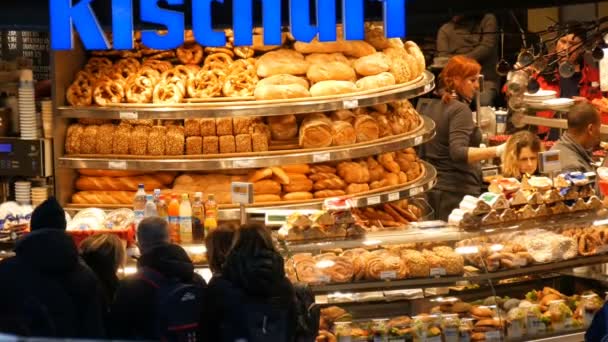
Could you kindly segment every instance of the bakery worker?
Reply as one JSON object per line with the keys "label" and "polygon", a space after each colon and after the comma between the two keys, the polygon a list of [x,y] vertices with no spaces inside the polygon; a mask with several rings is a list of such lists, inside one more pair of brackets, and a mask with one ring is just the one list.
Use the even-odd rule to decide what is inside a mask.
{"label": "bakery worker", "polygon": [[498,88],[499,79],[495,69],[498,62],[497,35],[497,19],[495,15],[489,13],[484,15],[474,15],[468,16],[456,15],[448,22],[441,26],[437,35],[437,52],[439,57],[451,57],[457,55],[464,55],[477,61],[482,67],[481,73],[485,76],[484,89],[481,95],[480,101],[482,106],[491,106],[498,92]]}
{"label": "bakery worker", "polygon": [[102,295],[100,284],[95,274],[79,257],[77,248],[71,236],[66,233],[66,220],[64,211],[53,196],[41,204],[33,211],[30,223],[31,232],[16,243],[15,256],[0,261],[0,332],[34,337],[99,339],[105,337],[103,324]]}
{"label": "bakery worker", "polygon": [[601,143],[600,136],[601,121],[600,114],[594,106],[587,102],[582,102],[573,106],[567,116],[568,129],[551,149],[560,151],[560,158],[563,171],[595,172],[595,167],[593,166],[592,151],[596,147]]}
{"label": "bakery worker", "polygon": [[511,136],[506,143],[506,149],[502,156],[502,176],[509,178],[514,178],[521,180],[524,175],[536,175],[538,171],[538,154],[543,151],[543,146],[538,136],[528,131],[519,131]]}
{"label": "bakery worker", "polygon": [[464,195],[480,196],[482,184],[481,166],[480,161],[502,156],[505,145],[483,148],[479,148],[482,139],[482,135],[478,127],[474,124],[470,104],[479,87],[478,77],[481,67],[476,61],[465,56],[454,56],[448,62],[439,77],[440,87],[439,92],[442,98],[428,105],[423,114],[429,116],[436,124],[436,135],[434,139],[421,147],[420,152],[421,157],[431,163],[437,169],[437,184],[428,194],[429,202],[435,211],[436,219],[446,220],[453,209],[457,208]]}

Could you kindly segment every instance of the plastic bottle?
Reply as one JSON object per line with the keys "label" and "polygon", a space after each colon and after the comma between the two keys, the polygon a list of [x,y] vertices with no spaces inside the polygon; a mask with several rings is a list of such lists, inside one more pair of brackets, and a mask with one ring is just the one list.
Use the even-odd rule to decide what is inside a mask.
{"label": "plastic bottle", "polygon": [[168,206],[168,219],[170,231],[169,232],[172,243],[180,243],[179,224],[179,216],[180,204],[177,198],[177,194],[173,194]]}
{"label": "plastic bottle", "polygon": [[145,206],[144,217],[152,217],[157,216],[157,208],[155,203],[154,202],[154,196],[152,195],[146,195],[147,201]]}
{"label": "plastic bottle", "polygon": [[168,206],[164,195],[160,194],[158,202],[156,206],[157,210],[157,215],[162,218],[168,221]]}
{"label": "plastic bottle", "polygon": [[215,198],[214,194],[209,194],[207,201],[205,204],[205,219],[204,223],[205,235],[206,235],[212,230],[217,229],[217,217],[218,212],[217,203],[215,202]]}
{"label": "plastic bottle", "polygon": [[154,189],[153,196],[154,194],[153,201],[156,204],[158,204],[159,199],[161,194],[161,190],[159,189]]}
{"label": "plastic bottle", "polygon": [[193,239],[192,218],[192,210],[188,194],[182,194],[182,199],[179,210],[180,239],[182,243],[192,243]]}
{"label": "plastic bottle", "polygon": [[204,230],[205,212],[205,208],[202,199],[202,192],[196,192],[192,206],[192,227],[193,243],[202,243],[204,240]]}
{"label": "plastic bottle", "polygon": [[145,215],[146,199],[146,193],[144,188],[144,184],[138,184],[138,190],[134,196],[133,207],[135,222],[134,221],[136,228],[143,219]]}

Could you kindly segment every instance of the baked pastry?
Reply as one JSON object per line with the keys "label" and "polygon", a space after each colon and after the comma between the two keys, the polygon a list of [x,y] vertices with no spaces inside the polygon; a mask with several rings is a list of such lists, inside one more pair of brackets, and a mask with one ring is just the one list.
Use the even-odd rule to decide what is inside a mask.
{"label": "baked pastry", "polygon": [[92,104],[93,100],[93,94],[94,84],[96,77],[89,73],[85,71],[79,71],[71,85],[68,88],[66,92],[66,98],[68,103],[73,106],[87,106]]}
{"label": "baked pastry", "polygon": [[331,120],[321,114],[319,115],[307,117],[302,123],[299,133],[299,145],[303,148],[319,148],[331,146],[333,141]]}
{"label": "baked pastry", "polygon": [[339,111],[332,112],[331,116],[330,116],[332,121],[342,121],[350,123],[351,125],[353,124],[356,117],[356,116],[352,111],[348,110],[337,110]]}
{"label": "baked pastry", "polygon": [[321,81],[311,86],[310,91],[311,96],[317,97],[318,96],[328,96],[346,94],[358,91],[358,89],[354,82],[350,81],[346,81],[324,80],[326,81]]}
{"label": "baked pastry", "polygon": [[222,135],[224,136],[219,136],[219,150],[221,154],[232,153],[236,152],[235,137],[232,135]]}
{"label": "baked pastry", "polygon": [[332,124],[332,145],[337,146],[350,145],[356,143],[357,137],[354,127],[350,123],[343,121],[334,121]]}
{"label": "baked pastry", "polygon": [[218,136],[233,135],[233,122],[232,118],[228,117],[226,118],[217,118],[216,121],[216,132]]}
{"label": "baked pastry", "polygon": [[148,142],[147,151],[149,155],[161,156],[165,155],[166,149],[166,139],[167,127],[163,126],[154,126],[150,128],[148,138],[149,136]]}
{"label": "baked pastry", "polygon": [[186,138],[186,154],[189,155],[197,155],[202,154],[202,152],[203,138],[199,136],[194,136]]}
{"label": "baked pastry", "polygon": [[364,77],[356,81],[356,85],[359,90],[371,90],[389,86],[395,85],[396,81],[392,73],[387,72],[383,72],[376,75]]}
{"label": "baked pastry", "polygon": [[218,154],[219,152],[219,138],[216,136],[204,136],[203,139],[203,151],[202,149],[203,154]]}
{"label": "baked pastry", "polygon": [[370,178],[369,170],[366,165],[362,165],[361,163],[351,162],[341,162],[337,168],[337,174],[348,183],[368,183]]}
{"label": "baked pastry", "polygon": [[200,121],[199,119],[185,119],[184,122],[184,132],[186,137],[195,136],[201,136]]}
{"label": "baked pastry", "polygon": [[210,136],[215,136],[217,135],[216,128],[216,120],[213,118],[203,118],[199,120],[201,136],[205,137]]}
{"label": "baked pastry", "polygon": [[313,182],[304,175],[302,174],[294,174],[288,173],[289,180],[289,184],[284,184],[283,187],[284,192],[290,193],[295,192],[310,192],[313,188]]}
{"label": "baked pastry", "polygon": [[268,124],[270,128],[271,133],[274,140],[288,140],[292,139],[296,137],[298,133],[298,127],[295,115],[284,115],[282,116],[272,116],[267,118]]}
{"label": "baked pastry", "polygon": [[371,189],[370,188],[368,183],[364,183],[360,184],[352,183],[347,186],[345,190],[347,194],[355,194],[369,191]]}
{"label": "baked pastry", "polygon": [[380,129],[377,123],[372,116],[366,115],[361,115],[356,118],[353,126],[357,135],[357,142],[365,142],[375,140],[379,138],[380,134]]}
{"label": "baked pastry", "polygon": [[296,51],[284,49],[280,49],[278,50],[269,52],[260,57],[256,62],[257,74],[260,77],[267,77],[280,74],[303,75],[308,71],[309,63],[304,58],[304,56]]}
{"label": "baked pastry", "polygon": [[352,263],[349,258],[336,256],[332,254],[321,254],[313,259],[318,263],[324,261],[331,261],[332,266],[318,269],[322,276],[327,276],[332,283],[343,283],[351,281],[353,277],[354,273],[354,268]]}
{"label": "baked pastry", "polygon": [[366,56],[360,58],[356,60],[353,64],[354,69],[359,75],[366,76],[376,75],[390,70],[391,59],[382,52],[376,52],[376,53]]}
{"label": "baked pastry", "polygon": [[405,249],[400,252],[403,261],[409,270],[409,275],[412,277],[417,277],[422,278],[429,277],[430,273],[430,268],[429,264],[423,254],[418,251],[410,249]]}
{"label": "baked pastry", "polygon": [[357,78],[354,69],[347,63],[335,61],[321,64],[314,64],[310,66],[307,72],[307,77],[313,84],[321,81],[334,80],[350,81],[354,82]]}
{"label": "baked pastry", "polygon": [[280,74],[261,79],[257,84],[257,87],[275,85],[295,85],[293,84],[299,85],[304,88],[308,90],[309,88],[309,83],[305,78],[288,74]]}
{"label": "baked pastry", "polygon": [[165,138],[165,155],[183,155],[184,153],[185,140],[184,131],[184,126],[169,126],[166,133]]}
{"label": "baked pastry", "polygon": [[254,97],[258,100],[270,100],[285,99],[296,98],[309,97],[311,96],[308,89],[299,84],[275,85],[264,85],[260,86],[258,83],[254,91]]}
{"label": "baked pastry", "polygon": [[246,152],[252,152],[252,143],[251,134],[239,134],[235,136],[235,145],[236,151],[237,153]]}
{"label": "baked pastry", "polygon": [[236,97],[251,96],[253,95],[258,78],[255,71],[255,67],[253,63],[250,59],[240,59],[231,64],[228,70],[229,70],[222,87],[222,93],[228,97]]}

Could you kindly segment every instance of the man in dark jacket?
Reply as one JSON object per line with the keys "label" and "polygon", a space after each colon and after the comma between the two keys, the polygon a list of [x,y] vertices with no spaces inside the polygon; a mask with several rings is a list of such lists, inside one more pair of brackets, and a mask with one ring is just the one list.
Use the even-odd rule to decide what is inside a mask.
{"label": "man in dark jacket", "polygon": [[202,287],[206,285],[203,279],[194,272],[194,266],[183,248],[168,242],[168,223],[161,218],[154,217],[143,219],[139,226],[137,235],[142,254],[137,263],[138,273],[123,280],[116,293],[115,299],[110,311],[110,325],[109,329],[111,337],[118,339],[141,340],[155,340],[159,339],[157,321],[157,289],[140,273],[145,269],[150,269],[161,274],[165,279],[176,279],[182,283],[194,284]]}
{"label": "man in dark jacket", "polygon": [[65,233],[66,225],[65,213],[55,198],[50,198],[34,210],[31,220],[31,233],[18,242],[15,250],[16,256],[0,261],[0,327],[0,331],[27,336],[74,338],[104,338],[102,315],[100,286],[95,275],[79,258],[77,249],[71,237]]}

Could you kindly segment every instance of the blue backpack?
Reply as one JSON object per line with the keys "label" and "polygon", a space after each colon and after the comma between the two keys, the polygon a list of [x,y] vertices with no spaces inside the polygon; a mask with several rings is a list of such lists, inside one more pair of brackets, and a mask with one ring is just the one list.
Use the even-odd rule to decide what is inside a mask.
{"label": "blue backpack", "polygon": [[149,268],[144,268],[138,277],[156,289],[156,316],[157,338],[161,341],[196,342],[203,338],[200,334],[200,326],[202,314],[203,302],[203,289],[201,286],[189,283],[184,283],[177,279],[169,278],[154,270]]}

